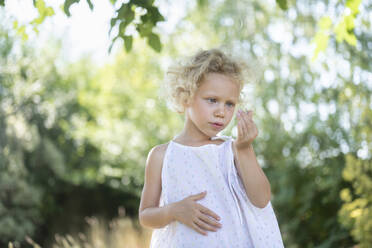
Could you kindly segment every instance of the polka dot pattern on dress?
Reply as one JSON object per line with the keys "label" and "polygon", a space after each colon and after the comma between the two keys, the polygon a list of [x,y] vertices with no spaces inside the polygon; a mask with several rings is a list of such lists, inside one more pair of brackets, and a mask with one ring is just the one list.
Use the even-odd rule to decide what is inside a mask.
{"label": "polka dot pattern on dress", "polygon": [[191,195],[207,191],[207,195],[197,202],[210,209],[220,216],[222,227],[215,232],[207,231],[208,235],[204,236],[180,222],[175,221],[162,228],[154,229],[151,238],[150,248],[206,247],[213,248],[221,247],[248,248],[252,247],[259,248],[280,248],[284,247],[276,217],[270,202],[265,208],[256,208],[249,200],[233,164],[232,137],[223,136],[224,142],[220,144],[209,144],[197,147],[183,145],[172,141],[168,145],[164,158],[162,172],[162,190],[160,200],[160,206],[179,201]]}

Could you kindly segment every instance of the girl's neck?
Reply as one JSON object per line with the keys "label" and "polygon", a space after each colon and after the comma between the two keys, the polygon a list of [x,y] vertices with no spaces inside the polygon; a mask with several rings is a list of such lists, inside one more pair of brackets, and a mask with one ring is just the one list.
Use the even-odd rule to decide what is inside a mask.
{"label": "girl's neck", "polygon": [[185,123],[185,124],[183,129],[179,135],[174,139],[183,142],[181,143],[194,144],[202,144],[211,143],[211,136],[209,136],[200,131],[195,125],[192,121],[187,120],[187,117]]}

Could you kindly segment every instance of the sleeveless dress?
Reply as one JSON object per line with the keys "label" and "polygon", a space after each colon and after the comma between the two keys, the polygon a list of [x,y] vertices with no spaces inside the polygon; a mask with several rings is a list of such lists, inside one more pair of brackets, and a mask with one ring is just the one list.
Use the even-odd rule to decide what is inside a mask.
{"label": "sleeveless dress", "polygon": [[161,175],[162,189],[160,200],[160,207],[183,199],[191,195],[200,193],[206,190],[207,194],[197,202],[213,211],[222,218],[219,222],[223,226],[215,232],[207,230],[207,237],[180,222],[174,221],[162,228],[154,229],[151,237],[150,248],[177,248],[181,247],[192,248],[204,247],[213,248],[275,248],[280,248],[284,247],[276,217],[270,201],[264,208],[255,207],[246,195],[244,187],[235,167],[232,146],[233,139],[228,136],[216,136],[211,139],[224,139],[222,144],[209,144],[196,147],[183,145],[172,140],[169,143],[165,153]]}

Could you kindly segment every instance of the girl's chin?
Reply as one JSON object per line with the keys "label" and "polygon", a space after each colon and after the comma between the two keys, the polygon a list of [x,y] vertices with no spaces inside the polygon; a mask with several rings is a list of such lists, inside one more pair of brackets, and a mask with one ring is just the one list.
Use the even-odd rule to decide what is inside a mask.
{"label": "girl's chin", "polygon": [[223,130],[221,130],[219,131],[217,131],[210,133],[211,134],[207,136],[210,136],[210,138],[215,137]]}

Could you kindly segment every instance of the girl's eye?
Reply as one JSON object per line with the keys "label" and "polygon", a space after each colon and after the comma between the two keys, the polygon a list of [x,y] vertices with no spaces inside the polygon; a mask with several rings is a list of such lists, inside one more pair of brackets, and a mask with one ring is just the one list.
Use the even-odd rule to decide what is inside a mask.
{"label": "girl's eye", "polygon": [[234,107],[236,105],[233,103],[229,102],[226,104],[230,107]]}
{"label": "girl's eye", "polygon": [[210,102],[215,103],[216,101],[216,99],[212,98],[210,98],[206,99]]}

